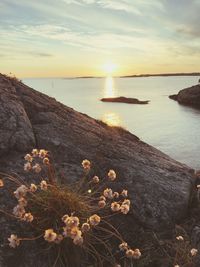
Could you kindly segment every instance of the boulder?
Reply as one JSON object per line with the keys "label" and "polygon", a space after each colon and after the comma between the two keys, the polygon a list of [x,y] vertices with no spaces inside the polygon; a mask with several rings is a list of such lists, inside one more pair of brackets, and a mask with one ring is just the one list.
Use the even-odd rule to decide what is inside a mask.
{"label": "boulder", "polygon": [[[132,203],[130,214],[127,215],[126,220],[129,231],[136,221],[145,227],[161,231],[172,226],[186,216],[193,186],[193,175],[194,171],[190,168],[172,159],[168,156],[151,146],[143,142],[137,137],[124,129],[117,127],[111,127],[84,114],[80,113],[33,89],[16,80],[0,75],[0,171],[9,174],[15,172],[23,177],[27,177],[23,171],[23,156],[33,148],[43,148],[49,150],[52,154],[54,158],[56,168],[64,181],[76,179],[80,177],[82,173],[81,163],[83,159],[89,159],[93,165],[93,173],[103,178],[109,169],[114,169],[117,173],[117,181],[114,183],[116,188],[126,188]],[[0,238],[0,247],[4,245],[5,239],[9,232],[9,227],[5,217],[0,215],[0,230],[2,234]],[[0,190],[0,198],[4,196],[4,191]],[[131,238],[129,232],[125,228],[125,233]],[[21,263],[15,266],[25,266]],[[0,201],[0,209],[2,209],[2,205]],[[16,259],[20,260],[20,256]],[[29,262],[28,266],[32,266]]]}
{"label": "boulder", "polygon": [[176,95],[172,95],[168,97],[170,98],[177,101],[181,104],[192,106],[198,108],[200,108],[200,84],[198,84],[196,85],[182,90]]}

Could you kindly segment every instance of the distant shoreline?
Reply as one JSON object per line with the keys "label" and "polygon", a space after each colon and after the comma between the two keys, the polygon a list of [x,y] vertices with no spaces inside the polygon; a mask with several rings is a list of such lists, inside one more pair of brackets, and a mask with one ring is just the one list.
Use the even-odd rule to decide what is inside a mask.
{"label": "distant shoreline", "polygon": [[[115,76],[112,77],[114,78],[132,78],[155,77],[160,77],[177,76],[200,76],[200,72],[195,72],[191,73],[167,73],[151,74],[145,74],[131,75]],[[99,79],[107,77],[105,76],[80,76],[75,77],[61,77],[61,79],[89,79],[94,78]]]}

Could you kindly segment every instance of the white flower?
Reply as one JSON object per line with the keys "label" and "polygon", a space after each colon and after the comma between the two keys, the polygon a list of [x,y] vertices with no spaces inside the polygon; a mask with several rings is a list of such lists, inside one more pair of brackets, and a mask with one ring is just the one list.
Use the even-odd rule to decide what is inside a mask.
{"label": "white flower", "polygon": [[86,159],[82,161],[82,165],[85,170],[90,170],[91,166],[91,162],[88,160]]}
{"label": "white flower", "polygon": [[72,227],[70,233],[70,237],[73,239],[78,236],[79,237],[83,236],[82,235],[82,232],[80,231],[78,227]]}
{"label": "white flower", "polygon": [[32,214],[30,213],[25,213],[22,219],[24,221],[28,222],[32,222],[34,218]]}
{"label": "white flower", "polygon": [[17,199],[19,199],[26,196],[26,194],[28,190],[28,188],[24,185],[22,185],[15,190],[17,191],[14,191],[14,194]]}
{"label": "white flower", "polygon": [[32,170],[36,173],[40,173],[42,169],[41,170],[41,166],[37,163],[32,167]]}
{"label": "white flower", "polygon": [[94,183],[99,183],[99,177],[98,176],[94,176],[92,180],[93,180]]}
{"label": "white flower", "polygon": [[31,163],[30,162],[26,162],[24,165],[24,171],[28,172],[29,171],[32,169]]}
{"label": "white flower", "polygon": [[83,233],[88,232],[90,229],[90,225],[87,223],[83,223],[81,229]]}
{"label": "white flower", "polygon": [[175,238],[179,241],[184,241],[184,238],[182,236],[178,236]]}
{"label": "white flower", "polygon": [[126,252],[126,257],[129,258],[133,258],[134,254],[134,251],[132,249],[128,249]]}
{"label": "white flower", "polygon": [[106,198],[104,196],[100,196],[99,199],[105,201],[106,201]]}
{"label": "white flower", "polygon": [[36,192],[37,188],[37,186],[35,184],[31,183],[30,188],[31,193],[32,192]]}
{"label": "white flower", "polygon": [[39,154],[40,159],[41,158],[45,158],[47,155],[48,153],[49,152],[43,149],[40,149]]}
{"label": "white flower", "polygon": [[92,226],[95,226],[99,224],[101,220],[101,219],[97,214],[93,214],[95,215],[90,216],[89,221]]}
{"label": "white flower", "polygon": [[119,246],[119,249],[122,251],[126,251],[128,248],[128,244],[126,242],[122,242]]}
{"label": "white flower", "polygon": [[121,194],[123,197],[127,197],[128,193],[128,191],[127,190],[123,190],[121,193]]}
{"label": "white flower", "polygon": [[109,170],[108,175],[109,179],[112,181],[114,181],[116,178],[116,174],[114,170]]}
{"label": "white flower", "polygon": [[112,203],[111,204],[111,210],[114,212],[116,212],[120,210],[120,204],[116,203],[118,202],[114,202]]}
{"label": "white flower", "polygon": [[71,216],[65,215],[63,216],[63,220],[66,225],[67,226],[71,228],[74,227],[78,227],[80,223],[79,218],[75,216]]}
{"label": "white flower", "polygon": [[20,239],[16,236],[18,235],[11,234],[10,238],[8,238],[9,244],[10,247],[15,248],[18,246],[19,246],[20,242]]}
{"label": "white flower", "polygon": [[50,163],[48,158],[46,156],[43,160],[43,164],[48,165],[50,164],[48,163]]}
{"label": "white flower", "polygon": [[129,199],[125,199],[122,204],[122,205],[126,205],[130,206],[130,200]]}
{"label": "white flower", "polygon": [[113,195],[114,198],[119,198],[119,193],[118,192],[114,192]]}
{"label": "white flower", "polygon": [[191,254],[191,256],[196,256],[196,255],[198,252],[198,250],[194,248],[192,248],[190,252]]}
{"label": "white flower", "polygon": [[106,198],[111,199],[113,198],[113,193],[112,189],[107,188],[107,189],[104,190],[103,194]]}
{"label": "white flower", "polygon": [[38,149],[33,149],[32,152],[33,157],[37,157],[39,153]]}
{"label": "white flower", "polygon": [[129,212],[130,208],[130,206],[126,204],[122,204],[120,209],[123,214],[127,214]]}
{"label": "white flower", "polygon": [[46,191],[48,188],[47,182],[44,180],[42,180],[40,184],[40,186],[41,190]]}
{"label": "white flower", "polygon": [[33,161],[33,157],[29,154],[26,154],[24,158],[26,161],[31,162]]}
{"label": "white flower", "polygon": [[106,206],[106,202],[104,200],[100,200],[98,203],[99,208],[104,208]]}
{"label": "white flower", "polygon": [[141,253],[139,249],[135,249],[134,252],[133,258],[135,259],[139,259],[141,257]]}
{"label": "white flower", "polygon": [[54,229],[47,229],[46,231],[45,229],[44,239],[48,242],[54,242],[56,240],[57,236],[57,234],[52,230]]}

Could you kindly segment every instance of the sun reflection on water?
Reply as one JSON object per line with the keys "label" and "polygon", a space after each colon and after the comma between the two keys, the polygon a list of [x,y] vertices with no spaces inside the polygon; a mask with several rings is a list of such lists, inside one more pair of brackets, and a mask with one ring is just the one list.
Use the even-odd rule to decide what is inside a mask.
{"label": "sun reflection on water", "polygon": [[112,112],[108,113],[105,113],[102,120],[104,121],[102,122],[104,122],[110,126],[120,126],[121,122],[120,117],[115,113],[111,113]]}
{"label": "sun reflection on water", "polygon": [[109,76],[107,77],[106,77],[105,81],[104,94],[104,98],[111,97],[115,97],[115,92],[116,94],[115,90],[113,77]]}

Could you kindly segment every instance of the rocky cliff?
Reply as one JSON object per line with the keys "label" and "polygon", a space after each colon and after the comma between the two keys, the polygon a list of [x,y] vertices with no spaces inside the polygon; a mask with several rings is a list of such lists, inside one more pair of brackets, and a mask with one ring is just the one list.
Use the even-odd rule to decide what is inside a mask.
{"label": "rocky cliff", "polygon": [[[193,170],[186,166],[176,161],[149,145],[141,141],[139,138],[123,129],[115,127],[110,127],[100,121],[96,120],[65,106],[54,99],[36,91],[20,82],[2,75],[0,75],[0,172],[10,173],[15,172],[25,177],[23,170],[23,156],[33,148],[43,148],[51,151],[54,157],[56,167],[63,179],[77,179],[81,174],[81,161],[86,158],[92,161],[94,168],[95,174],[101,177],[111,168],[117,171],[118,177],[116,187],[121,186],[129,189],[129,196],[132,202],[132,208],[130,213],[127,217],[127,221],[130,230],[136,220],[143,226],[156,230],[171,227],[174,223],[178,222],[187,214],[189,201],[191,196],[191,191],[193,187]],[[4,229],[7,229],[5,216],[0,216],[0,230],[3,234]],[[1,235],[0,240],[2,242],[6,241]],[[1,190],[0,198],[4,196]],[[16,266],[21,266],[20,263]]]}

